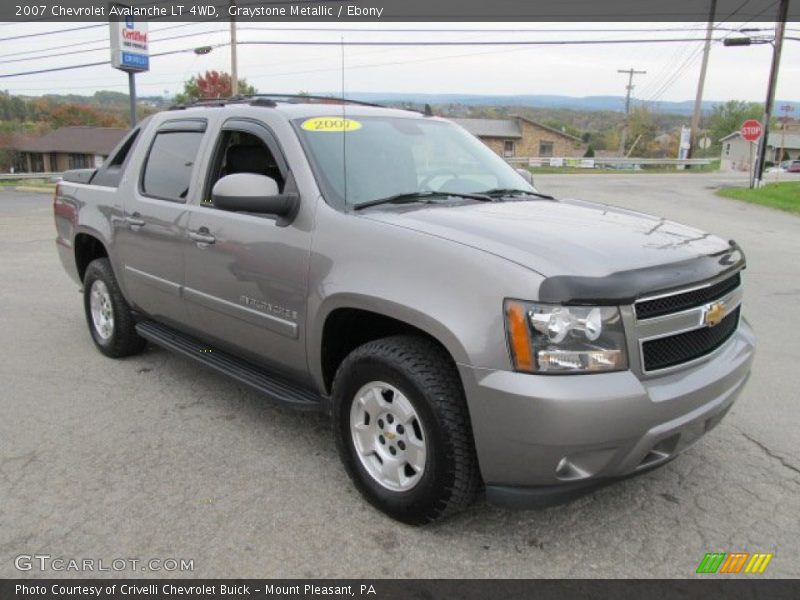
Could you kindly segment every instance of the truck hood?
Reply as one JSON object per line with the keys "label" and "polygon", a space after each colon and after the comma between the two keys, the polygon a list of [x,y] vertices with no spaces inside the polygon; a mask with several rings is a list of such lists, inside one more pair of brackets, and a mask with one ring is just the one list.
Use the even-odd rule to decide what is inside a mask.
{"label": "truck hood", "polygon": [[389,206],[362,215],[367,218],[433,235],[495,254],[533,270],[546,277],[565,276],[597,278],[620,272],[651,268],[720,253],[730,248],[728,242],[716,236],[664,219],[628,210],[575,200],[549,201],[532,200],[474,204],[452,204],[432,206]]}

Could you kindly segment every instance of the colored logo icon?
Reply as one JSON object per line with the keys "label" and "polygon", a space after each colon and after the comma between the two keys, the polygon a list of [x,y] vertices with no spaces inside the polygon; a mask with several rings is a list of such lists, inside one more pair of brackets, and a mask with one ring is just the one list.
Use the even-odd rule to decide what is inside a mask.
{"label": "colored logo icon", "polygon": [[774,555],[771,553],[753,553],[741,552],[739,553],[706,553],[700,564],[697,568],[696,573],[703,574],[737,574],[741,573],[752,574],[763,574]]}

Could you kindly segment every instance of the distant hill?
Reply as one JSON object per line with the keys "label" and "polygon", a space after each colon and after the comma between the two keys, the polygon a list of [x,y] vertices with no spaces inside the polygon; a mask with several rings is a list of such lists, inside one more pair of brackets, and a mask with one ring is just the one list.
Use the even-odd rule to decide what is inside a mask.
{"label": "distant hill", "polygon": [[[404,102],[419,104],[428,103],[432,105],[457,104],[468,106],[492,105],[497,106],[524,106],[540,108],[552,108],[588,111],[605,111],[624,112],[625,98],[622,96],[596,96],[576,97],[556,95],[486,95],[452,94],[397,93],[350,92],[346,95],[353,99],[379,103],[383,102],[394,104]],[[694,100],[678,101],[663,101],[647,104],[652,111],[682,115],[690,115],[694,108]],[[725,103],[721,101],[708,100],[703,102],[703,112],[710,111],[714,105]],[[800,100],[795,102],[778,100],[776,106],[785,103],[800,105]],[[639,100],[632,99],[634,107],[643,103]],[[337,95],[334,91],[324,94]]]}

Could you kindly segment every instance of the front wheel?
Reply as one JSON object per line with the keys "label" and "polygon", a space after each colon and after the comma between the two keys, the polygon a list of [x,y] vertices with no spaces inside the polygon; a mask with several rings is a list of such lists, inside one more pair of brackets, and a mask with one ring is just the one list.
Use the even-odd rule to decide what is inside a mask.
{"label": "front wheel", "polygon": [[140,352],[146,347],[146,341],[136,333],[133,314],[118,285],[109,260],[105,258],[100,258],[91,262],[87,267],[84,278],[84,305],[87,323],[93,340],[97,348],[105,355],[114,358],[129,356]]}
{"label": "front wheel", "polygon": [[460,382],[452,360],[443,348],[432,341],[414,336],[395,336],[367,343],[354,350],[343,362],[336,374],[332,392],[335,436],[340,456],[354,484],[369,502],[394,518],[410,524],[427,523],[469,506],[477,493],[480,483],[469,418]]}

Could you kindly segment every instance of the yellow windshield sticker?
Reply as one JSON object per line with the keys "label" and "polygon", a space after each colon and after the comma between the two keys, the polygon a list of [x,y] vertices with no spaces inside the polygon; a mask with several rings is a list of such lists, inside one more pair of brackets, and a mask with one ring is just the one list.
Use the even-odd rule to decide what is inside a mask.
{"label": "yellow windshield sticker", "polygon": [[302,123],[303,130],[318,132],[339,132],[359,130],[362,126],[362,123],[358,121],[340,117],[327,116],[323,117],[317,117],[308,119]]}

